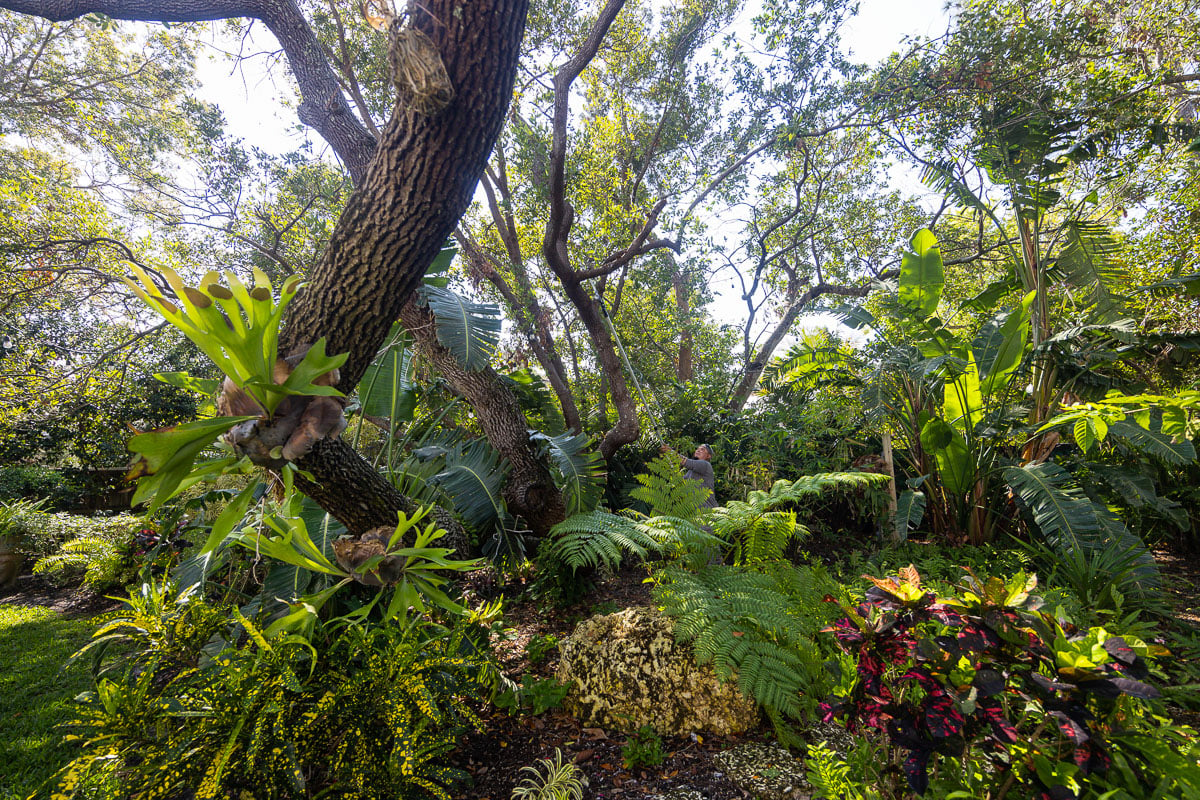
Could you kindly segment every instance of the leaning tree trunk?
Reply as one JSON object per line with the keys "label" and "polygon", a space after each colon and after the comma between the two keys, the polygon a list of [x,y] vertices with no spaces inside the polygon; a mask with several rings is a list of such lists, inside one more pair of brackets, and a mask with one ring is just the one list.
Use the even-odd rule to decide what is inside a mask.
{"label": "leaning tree trunk", "polygon": [[[302,121],[316,129],[340,157],[357,185],[304,292],[294,303],[281,339],[281,352],[287,355],[324,337],[328,353],[350,353],[337,388],[349,393],[356,385],[425,272],[467,208],[503,122],[511,97],[529,0],[425,0],[408,4],[409,23],[428,35],[443,60],[455,95],[446,108],[428,116],[399,104],[377,142],[350,111],[321,47],[295,0],[0,0],[0,7],[57,21],[98,13],[117,19],[182,23],[244,16],[262,21],[279,40],[302,95],[299,111]],[[395,523],[395,510],[405,507],[403,499],[344,442],[321,442],[298,465],[313,477],[301,487],[353,531]]]}
{"label": "leaning tree trunk", "polygon": [[454,354],[437,342],[433,315],[411,298],[402,310],[401,321],[406,330],[413,336],[421,352],[448,381],[453,390],[463,396],[471,406],[490,444],[510,461],[511,470],[502,493],[509,511],[522,517],[536,536],[547,536],[551,527],[565,518],[565,504],[544,460],[540,458],[530,439],[526,419],[514,395],[502,384],[498,375],[490,367],[477,371],[465,369]]}

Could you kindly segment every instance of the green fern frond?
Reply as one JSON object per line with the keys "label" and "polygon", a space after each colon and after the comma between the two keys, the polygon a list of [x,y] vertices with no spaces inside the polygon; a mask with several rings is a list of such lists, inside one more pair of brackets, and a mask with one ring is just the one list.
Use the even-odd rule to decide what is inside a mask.
{"label": "green fern frond", "polygon": [[642,531],[633,519],[603,511],[593,511],[588,513],[575,515],[553,527],[550,533],[556,538],[551,548],[551,557],[558,559],[574,570],[586,567],[592,568],[601,566],[611,569],[617,568],[626,552],[644,560],[649,552],[659,552],[663,547],[656,539]]}
{"label": "green fern frond", "polygon": [[670,516],[688,520],[695,520],[710,491],[697,482],[687,479],[681,471],[676,455],[664,454],[647,464],[648,474],[640,474],[635,477],[641,485],[630,492],[631,497],[649,505],[649,516]]}
{"label": "green fern frond", "polygon": [[[697,663],[710,663],[721,680],[737,679],[739,690],[764,708],[780,732],[786,734],[787,719],[801,718],[815,706],[815,698],[823,696],[827,680],[815,639],[827,615],[806,616],[800,611],[817,603],[811,595],[826,588],[827,575],[807,576],[794,568],[772,574],[733,567],[713,566],[694,572],[672,567],[661,570],[654,596],[666,614],[674,618],[676,639],[691,643]],[[806,586],[793,597],[788,590]]]}

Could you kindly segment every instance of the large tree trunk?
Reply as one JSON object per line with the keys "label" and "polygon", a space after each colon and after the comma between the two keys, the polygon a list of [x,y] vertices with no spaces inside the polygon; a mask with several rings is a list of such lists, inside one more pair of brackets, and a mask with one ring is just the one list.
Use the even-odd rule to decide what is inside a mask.
{"label": "large tree trunk", "polygon": [[[118,19],[182,22],[245,16],[263,21],[280,41],[302,92],[301,119],[319,132],[342,159],[357,185],[305,290],[294,303],[281,339],[281,353],[290,353],[323,337],[330,353],[349,352],[338,388],[348,393],[356,385],[425,272],[467,208],[503,122],[511,97],[529,0],[425,0],[409,4],[410,23],[430,37],[443,61],[456,94],[446,109],[429,117],[398,105],[377,143],[352,113],[310,27],[293,0],[0,0],[0,7],[61,21],[97,12]],[[303,486],[323,507],[354,531],[395,523],[395,511],[403,506],[402,498],[343,442],[324,442],[297,464],[315,479]]]}

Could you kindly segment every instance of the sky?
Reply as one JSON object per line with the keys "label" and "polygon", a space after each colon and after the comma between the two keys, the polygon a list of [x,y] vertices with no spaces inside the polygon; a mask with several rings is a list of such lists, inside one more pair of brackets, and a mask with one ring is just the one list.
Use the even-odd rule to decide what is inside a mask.
{"label": "sky", "polygon": [[[263,97],[292,97],[294,92],[283,69],[265,70],[264,55],[251,58],[235,69],[217,48],[212,48],[208,58],[200,58],[198,76],[207,99],[217,103],[223,110],[231,132],[251,145],[276,154],[292,152],[308,140],[318,153],[328,148],[312,131],[297,124],[294,109],[278,103],[263,103]],[[858,14],[845,29],[844,41],[849,54],[857,61],[871,65],[903,46],[905,40],[915,36],[936,36],[945,32],[950,20],[943,0],[861,0]],[[709,310],[719,322],[735,322],[745,314],[745,304],[736,293],[721,294],[718,287],[716,299]],[[810,315],[799,322],[799,328],[832,328],[851,340],[861,339],[862,334],[844,327],[827,315]],[[890,185],[915,194],[923,191],[914,171],[894,167],[887,176]],[[259,26],[245,45],[245,53],[269,51],[276,47],[269,33]],[[788,339],[777,352],[783,352],[793,341]],[[241,46],[226,42],[226,47]]]}

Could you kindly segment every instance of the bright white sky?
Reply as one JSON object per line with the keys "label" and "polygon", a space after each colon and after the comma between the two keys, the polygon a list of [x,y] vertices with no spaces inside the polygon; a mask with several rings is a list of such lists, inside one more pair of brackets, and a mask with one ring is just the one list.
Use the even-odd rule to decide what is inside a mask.
{"label": "bright white sky", "polygon": [[[264,102],[264,98],[292,97],[294,89],[279,82],[288,80],[284,69],[272,70],[278,77],[273,79],[262,64],[263,55],[245,62],[240,69],[231,70],[230,61],[213,51],[210,58],[200,59],[198,75],[207,99],[218,104],[224,112],[232,133],[243,138],[247,144],[278,154],[294,151],[306,141],[310,141],[317,152],[327,151],[325,143],[308,129],[298,125],[294,110],[277,103]],[[936,36],[945,32],[950,19],[943,0],[861,0],[859,13],[845,30],[844,43],[855,61],[874,64],[902,46],[906,39],[916,36]],[[720,320],[738,320],[745,312],[744,303],[735,295],[718,297],[711,311]],[[922,192],[919,182],[911,171],[892,169],[889,175],[890,185],[914,193]],[[801,325],[808,328],[837,327],[842,335],[857,338],[859,334],[843,327],[826,315],[812,315],[802,320]],[[258,28],[260,45],[250,40],[244,53],[274,49],[274,43],[266,32]],[[782,352],[792,341],[786,341],[778,352]]]}

